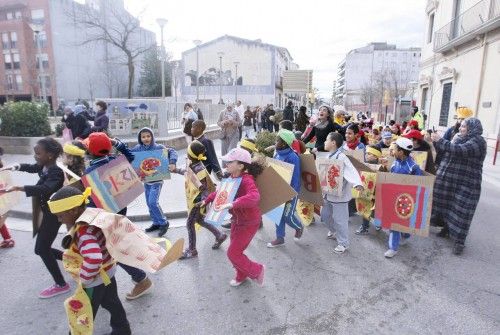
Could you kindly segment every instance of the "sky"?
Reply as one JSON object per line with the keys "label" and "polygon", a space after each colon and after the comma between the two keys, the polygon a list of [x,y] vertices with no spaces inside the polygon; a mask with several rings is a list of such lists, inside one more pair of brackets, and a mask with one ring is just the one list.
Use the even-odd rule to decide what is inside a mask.
{"label": "sky", "polygon": [[254,40],[259,38],[265,43],[286,47],[301,69],[313,69],[313,86],[319,89],[321,97],[330,99],[338,64],[350,50],[364,46],[371,42],[386,42],[402,47],[421,46],[424,39],[425,0],[310,0],[306,1],[290,0],[254,0],[250,1],[224,0],[125,0],[125,6],[132,14],[140,16],[142,26],[157,33],[157,39],[160,40],[160,29],[155,20],[160,17],[169,20],[164,29],[164,38],[167,51],[171,53],[174,59],[180,59],[182,52],[195,46],[192,41],[198,39],[206,42],[226,34]]}

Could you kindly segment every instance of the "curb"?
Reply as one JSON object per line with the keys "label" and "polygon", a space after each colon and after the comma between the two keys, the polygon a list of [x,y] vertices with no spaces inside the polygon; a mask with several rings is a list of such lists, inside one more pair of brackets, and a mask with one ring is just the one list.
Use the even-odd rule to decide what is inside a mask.
{"label": "curb", "polygon": [[[28,212],[13,210],[8,211],[8,217],[11,217],[26,220],[32,220],[32,212]],[[141,222],[150,221],[151,219],[150,214],[140,214],[136,215],[126,215],[130,220],[134,222]],[[187,218],[187,211],[177,211],[175,212],[169,212],[163,214],[169,219],[176,219]]]}

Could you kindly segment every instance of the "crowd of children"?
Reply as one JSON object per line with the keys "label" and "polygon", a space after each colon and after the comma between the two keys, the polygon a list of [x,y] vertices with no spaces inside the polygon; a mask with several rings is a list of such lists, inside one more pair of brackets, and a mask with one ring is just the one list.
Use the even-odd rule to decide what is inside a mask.
{"label": "crowd of children", "polygon": [[[216,211],[227,209],[231,215],[229,224],[222,226],[231,230],[227,256],[235,271],[235,276],[229,284],[236,287],[250,278],[262,286],[264,280],[265,266],[248,258],[245,251],[262,225],[262,214],[259,207],[260,195],[256,180],[266,167],[257,157],[258,153],[254,139],[245,138],[240,141],[239,147],[231,150],[221,158],[223,170],[219,161],[212,141],[204,135],[206,124],[200,119],[191,124],[191,139],[188,143],[185,168],[177,166],[178,155],[175,149],[156,143],[152,129],[142,128],[137,135],[138,144],[131,149],[118,139],[111,139],[104,133],[93,133],[83,141],[73,141],[62,146],[53,138],[40,139],[34,148],[36,164],[16,164],[5,169],[39,174],[37,185],[11,187],[3,192],[22,191],[29,197],[35,197],[42,218],[36,229],[35,253],[40,256],[55,283],[40,293],[40,298],[48,298],[70,291],[56,261],[63,259],[63,251],[51,247],[62,224],[66,224],[72,240],[65,246],[75,249],[83,258],[80,279],[91,300],[94,316],[100,305],[111,312],[111,326],[115,334],[130,334],[130,326],[117,293],[117,285],[114,276],[116,266],[111,257],[102,231],[81,219],[87,208],[96,207],[86,190],[76,188],[74,183],[81,177],[115,159],[114,151],[126,157],[129,162],[134,161],[134,152],[164,150],[168,153],[169,171],[184,175],[188,216],[186,222],[188,244],[180,259],[190,259],[199,256],[196,244],[197,225],[208,229],[216,237],[212,249],[219,249],[228,236],[212,224],[205,222],[206,211],[216,197],[216,184],[211,173],[219,180],[223,178],[241,178],[241,183],[233,201],[218,207]],[[414,150],[427,151],[428,155],[425,172],[435,173],[433,152],[417,122],[409,122],[405,130],[395,123],[390,126],[374,126],[371,122],[349,123],[329,107],[322,106],[318,118],[312,118],[304,133],[294,133],[294,124],[287,120],[281,122],[275,145],[266,149],[274,153],[273,158],[293,167],[290,185],[297,195],[285,203],[282,217],[276,224],[276,238],[266,245],[271,248],[285,245],[285,229],[287,225],[294,229],[295,240],[300,240],[305,226],[296,210],[301,188],[301,155],[307,151],[306,143],[314,143],[308,147],[314,155],[326,151],[326,158],[343,162],[342,192],[335,194],[324,193],[320,219],[328,227],[328,237],[338,241],[333,251],[339,254],[345,253],[350,246],[348,223],[351,211],[353,189],[363,192],[363,184],[359,173],[348,156],[353,151],[362,151],[365,163],[379,170],[397,174],[422,175],[423,171],[409,154]],[[159,238],[167,234],[169,223],[160,204],[160,196],[164,181],[144,182],[146,200],[152,225],[144,230],[149,233],[156,232]],[[129,265],[116,263],[130,275],[135,284],[134,289],[126,295],[126,299],[135,299],[151,291],[153,284],[144,271]],[[410,235],[390,230],[386,258],[393,258]],[[14,242],[5,223],[5,217],[0,217],[1,248],[14,247]],[[371,218],[369,214],[362,217],[362,225],[354,232],[360,236],[368,233]],[[389,166],[386,150],[390,150],[394,162]],[[58,166],[57,159],[64,154],[64,167]],[[126,216],[126,207],[116,214]],[[102,269],[110,280],[105,284]],[[370,208],[375,205],[372,200]]]}

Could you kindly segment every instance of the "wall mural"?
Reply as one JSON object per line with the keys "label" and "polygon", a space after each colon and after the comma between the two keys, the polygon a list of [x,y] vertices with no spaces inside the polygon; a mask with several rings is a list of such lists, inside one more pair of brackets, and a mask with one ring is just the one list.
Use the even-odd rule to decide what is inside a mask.
{"label": "wall mural", "polygon": [[[199,86],[219,86],[219,70],[214,67],[212,67],[200,74],[199,81]],[[222,86],[234,86],[235,80],[231,70],[222,71],[221,79],[222,81]],[[196,86],[196,70],[191,70],[185,74],[185,86]],[[243,77],[239,75],[236,81],[236,85],[240,86],[243,85]]]}

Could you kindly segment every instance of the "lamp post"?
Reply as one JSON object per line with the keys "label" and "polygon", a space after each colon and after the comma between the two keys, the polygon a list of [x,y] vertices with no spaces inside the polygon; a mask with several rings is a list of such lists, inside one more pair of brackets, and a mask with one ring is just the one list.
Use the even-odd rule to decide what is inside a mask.
{"label": "lamp post", "polygon": [[237,89],[238,83],[238,66],[240,63],[239,61],[235,61],[234,63],[235,67],[235,104],[238,100],[238,87]]}
{"label": "lamp post", "polygon": [[217,54],[219,58],[219,79],[219,104],[223,104],[222,95],[222,57],[224,56],[224,52],[218,52]]}
{"label": "lamp post", "polygon": [[167,23],[169,21],[163,18],[159,18],[158,17],[157,22],[160,27],[161,31],[161,56],[160,54],[161,62],[161,72],[162,92],[162,97],[164,100],[165,96],[165,63],[164,65],[165,59],[164,36],[163,34],[164,28],[164,27]]}
{"label": "lamp post", "polygon": [[33,24],[33,22],[30,26],[30,27],[33,31],[35,35],[37,46],[38,63],[39,67],[39,73],[38,77],[40,84],[40,88],[41,90],[40,95],[44,103],[47,103],[45,76],[43,65],[42,57],[42,53],[40,39],[40,34],[43,29],[43,25],[37,24]]}
{"label": "lamp post", "polygon": [[198,104],[199,100],[199,45],[203,42],[200,40],[194,40],[193,43],[195,44],[196,48],[196,101]]}

